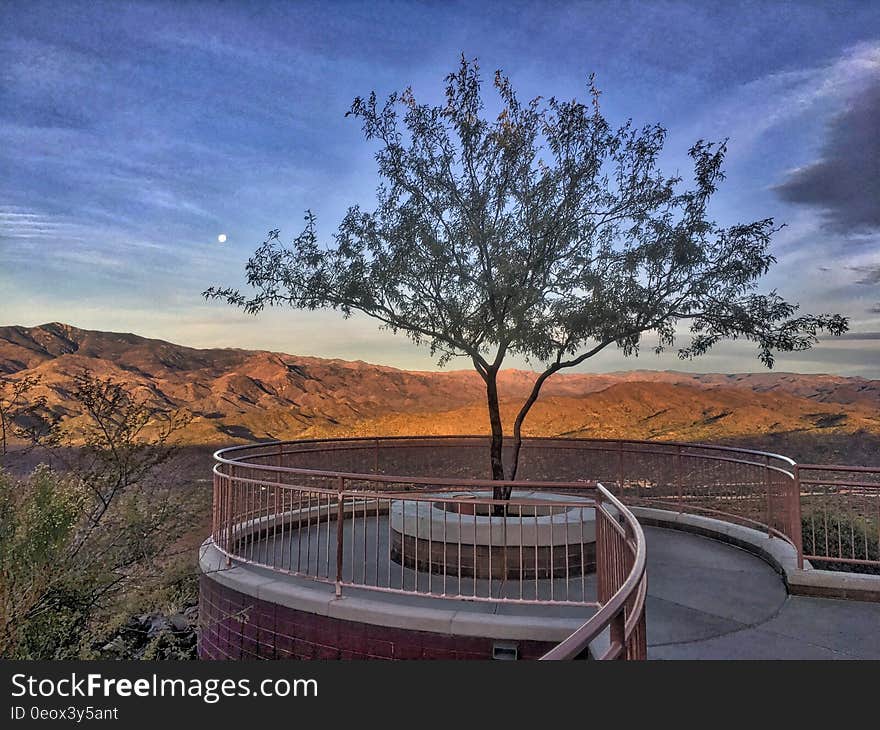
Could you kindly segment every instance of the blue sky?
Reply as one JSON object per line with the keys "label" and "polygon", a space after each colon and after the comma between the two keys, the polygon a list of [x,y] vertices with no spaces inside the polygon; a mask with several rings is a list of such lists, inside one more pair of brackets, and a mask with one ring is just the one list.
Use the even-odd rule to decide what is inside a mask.
{"label": "blue sky", "polygon": [[[723,224],[772,216],[787,225],[773,241],[779,263],[765,283],[812,311],[838,311],[851,317],[854,335],[778,361],[778,369],[880,377],[880,152],[880,6],[872,2],[608,2],[135,3],[7,2],[0,11],[0,324],[32,325],[58,320],[86,328],[129,331],[195,346],[251,347],[425,369],[434,367],[429,354],[357,317],[345,322],[334,313],[272,311],[253,318],[199,295],[210,284],[239,284],[246,259],[272,227],[293,235],[307,207],[317,213],[321,232],[331,234],[348,204],[371,205],[376,180],[373,153],[354,120],[343,117],[353,98],[375,89],[381,96],[410,85],[420,100],[439,100],[445,76],[461,54],[478,58],[487,76],[502,67],[523,96],[584,97],[586,76],[595,71],[606,115],[614,121],[659,122],[669,129],[664,169],[687,171],[686,149],[698,138],[730,138],[726,181],[716,196],[713,214]],[[612,351],[588,363],[585,369],[667,368],[730,372],[762,369],[748,344],[728,344],[692,364],[647,353],[629,361]]]}

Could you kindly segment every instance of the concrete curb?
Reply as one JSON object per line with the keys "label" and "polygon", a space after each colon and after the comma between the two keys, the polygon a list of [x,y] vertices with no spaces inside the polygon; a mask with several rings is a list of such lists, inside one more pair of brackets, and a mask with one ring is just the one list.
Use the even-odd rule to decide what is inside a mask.
{"label": "concrete curb", "polygon": [[788,577],[786,581],[790,594],[826,598],[834,598],[859,601],[880,602],[880,576],[813,569],[814,570],[798,570]]}
{"label": "concrete curb", "polygon": [[769,538],[765,532],[703,516],[645,507],[629,507],[642,525],[679,530],[719,540],[745,550],[764,560],[780,574],[790,594],[816,597],[875,602],[880,602],[880,576],[814,569],[806,560],[803,569],[798,569],[796,548],[781,538]]}

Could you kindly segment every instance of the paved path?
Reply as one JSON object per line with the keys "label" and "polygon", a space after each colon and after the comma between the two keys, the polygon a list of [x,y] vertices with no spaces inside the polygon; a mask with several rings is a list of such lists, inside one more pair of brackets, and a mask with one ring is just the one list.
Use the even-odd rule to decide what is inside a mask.
{"label": "paved path", "polygon": [[666,529],[645,528],[648,548],[648,591],[647,610],[649,659],[880,659],[880,603],[872,603],[788,596],[780,576],[765,562],[746,552],[714,540]]}
{"label": "paved path", "polygon": [[[648,566],[648,654],[651,659],[831,659],[880,658],[880,603],[873,603],[788,596],[781,577],[765,562],[749,553],[722,542],[674,530],[646,527]],[[458,601],[457,611],[586,619],[583,606],[556,606]],[[333,539],[315,534],[307,561],[310,571],[327,574],[335,567],[335,522]],[[424,592],[430,588],[428,575],[395,566],[388,572],[386,562],[374,577],[374,566],[367,579],[377,577],[382,585],[413,587],[417,583]],[[290,537],[257,545],[257,558],[285,566],[295,566],[297,542]],[[449,608],[449,600],[346,588],[347,595],[363,594],[372,600]],[[388,554],[386,518],[382,517],[366,543],[366,556],[373,561]],[[595,574],[583,581],[571,581],[571,599],[583,590],[589,599],[595,595]],[[353,541],[349,536],[346,543],[356,545],[355,564],[363,564],[363,532]],[[461,584],[450,582],[449,589],[469,594],[474,589],[472,580],[463,579]],[[515,589],[493,580],[492,593],[499,596]],[[554,581],[557,597],[565,595],[566,581]],[[549,599],[550,582],[542,580],[538,592]],[[486,581],[477,581],[476,594],[485,595],[489,589]],[[348,576],[352,557],[346,553],[344,560]],[[442,577],[433,576],[433,588],[438,591]]]}

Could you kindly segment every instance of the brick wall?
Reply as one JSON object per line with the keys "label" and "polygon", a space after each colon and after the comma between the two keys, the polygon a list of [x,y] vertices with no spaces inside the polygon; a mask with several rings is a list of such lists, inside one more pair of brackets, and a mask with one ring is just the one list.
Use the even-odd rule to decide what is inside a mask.
{"label": "brick wall", "polygon": [[[228,588],[203,575],[200,584],[200,618],[199,657],[206,659],[491,659],[493,642],[491,638],[469,637],[385,627],[316,615],[260,600]],[[518,644],[519,658],[536,659],[552,647],[552,643],[521,640]]]}

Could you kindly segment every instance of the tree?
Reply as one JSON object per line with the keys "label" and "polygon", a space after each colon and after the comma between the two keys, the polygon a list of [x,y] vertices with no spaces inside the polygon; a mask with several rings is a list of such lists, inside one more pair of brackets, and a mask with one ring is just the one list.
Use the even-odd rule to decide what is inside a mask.
{"label": "tree", "polygon": [[71,390],[83,416],[77,435],[64,432],[56,420],[50,434],[41,437],[40,444],[50,449],[67,467],[63,474],[41,464],[28,478],[22,480],[0,470],[0,655],[9,658],[81,658],[88,655],[91,641],[101,636],[100,621],[136,593],[165,580],[168,559],[184,529],[192,524],[192,511],[172,480],[159,478],[157,471],[177,454],[168,438],[186,422],[178,415],[165,413],[134,397],[122,384],[84,372],[76,376]]}
{"label": "tree", "polygon": [[[756,342],[760,361],[772,368],[775,352],[808,349],[822,330],[837,335],[847,330],[847,320],[837,314],[805,315],[775,292],[757,293],[757,283],[775,261],[769,247],[775,228],[772,218],[722,228],[708,218],[708,203],[722,177],[726,143],[696,142],[688,152],[693,164],[693,183],[660,173],[657,164],[667,133],[659,124],[637,128],[630,120],[615,130],[601,113],[599,92],[590,76],[588,103],[538,98],[523,104],[501,71],[493,77],[501,108],[493,120],[486,117],[478,64],[462,58],[458,69],[447,77],[444,105],[418,104],[410,88],[380,104],[375,94],[355,99],[347,115],[361,120],[365,139],[376,142],[379,179],[376,209],[349,208],[331,242],[320,243],[314,214],[308,210],[303,231],[287,246],[274,229],[246,264],[247,283],[256,290],[250,297],[233,288],[211,287],[205,298],[220,298],[253,314],[276,304],[305,309],[332,308],[347,316],[358,311],[430,348],[442,365],[455,357],[468,357],[484,382],[491,429],[490,463],[493,479],[516,478],[523,423],[548,378],[615,345],[627,356],[637,354],[646,333],[656,334],[655,350],[673,347],[684,329],[689,338],[677,352],[683,359],[702,355],[720,340],[742,338]],[[508,354],[540,364],[540,372],[513,423],[513,454],[505,470],[497,375]],[[509,489],[496,489],[495,498],[509,498]]]}
{"label": "tree", "polygon": [[31,422],[42,422],[39,413],[45,409],[47,401],[45,396],[32,397],[28,394],[40,384],[40,376],[25,376],[20,378],[0,377],[0,455],[6,455],[9,435],[13,435],[25,438],[33,427],[21,424]]}

